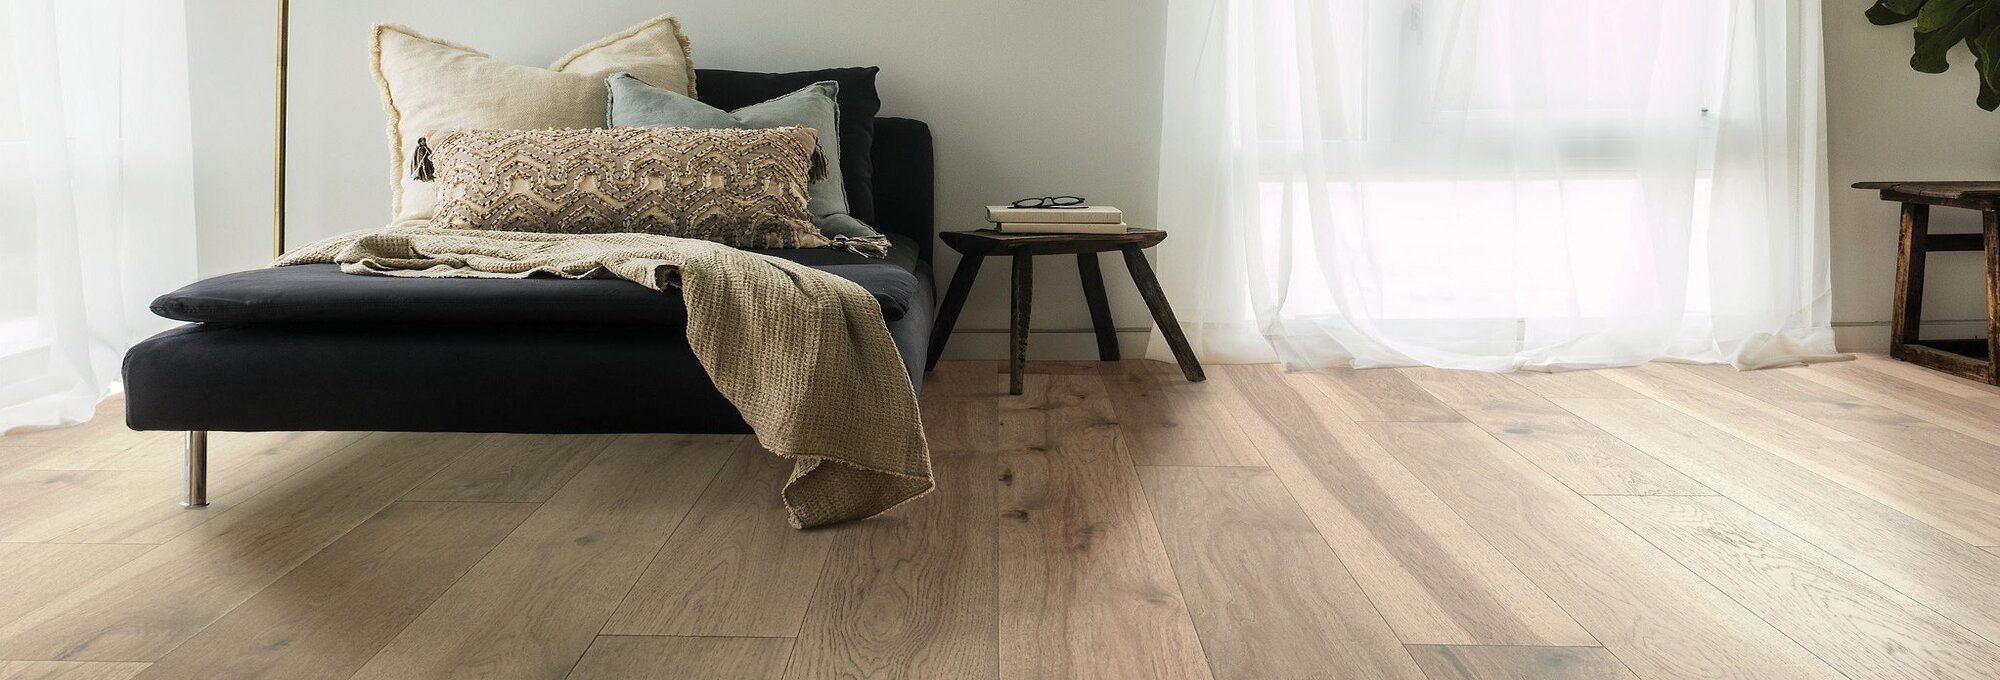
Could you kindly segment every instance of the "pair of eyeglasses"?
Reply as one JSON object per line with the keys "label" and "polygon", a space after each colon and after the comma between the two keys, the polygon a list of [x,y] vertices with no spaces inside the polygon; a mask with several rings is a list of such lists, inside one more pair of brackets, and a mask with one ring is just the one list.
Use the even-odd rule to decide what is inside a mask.
{"label": "pair of eyeglasses", "polygon": [[1078,209],[1087,207],[1085,198],[1078,196],[1048,196],[1037,198],[1027,198],[1014,201],[1009,205],[1014,208],[1042,208],[1065,209]]}

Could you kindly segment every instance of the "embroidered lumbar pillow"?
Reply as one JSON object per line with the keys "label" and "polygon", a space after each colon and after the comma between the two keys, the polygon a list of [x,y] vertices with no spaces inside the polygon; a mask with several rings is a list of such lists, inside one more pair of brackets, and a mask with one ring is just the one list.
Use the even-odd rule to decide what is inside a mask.
{"label": "embroidered lumbar pillow", "polygon": [[[817,151],[813,129],[794,126],[763,129],[646,128],[542,130],[452,130],[418,141],[412,175],[420,181],[435,181],[437,202],[430,226],[451,228],[562,233],[643,233],[709,240],[741,248],[811,248],[837,245],[814,226],[808,206],[809,185],[826,173],[826,161]],[[839,246],[859,250],[861,245],[842,238]]]}
{"label": "embroidered lumbar pillow", "polygon": [[851,215],[842,174],[843,149],[839,135],[838,82],[820,81],[779,97],[731,111],[721,110],[666,88],[655,87],[628,72],[611,75],[606,84],[609,94],[609,127],[765,128],[792,125],[814,128],[818,134],[820,150],[828,158],[829,175],[812,186],[809,204],[815,224],[828,236],[877,237],[881,233]]}
{"label": "embroidered lumbar pillow", "polygon": [[411,158],[418,138],[439,130],[485,128],[603,128],[608,111],[603,81],[610,73],[631,72],[664,89],[692,95],[694,79],[687,40],[674,16],[664,15],[575,50],[547,69],[510,64],[460,44],[426,36],[399,25],[378,25],[374,28],[372,65],[387,116],[396,223],[422,222],[432,217],[432,187],[405,177],[401,170]]}

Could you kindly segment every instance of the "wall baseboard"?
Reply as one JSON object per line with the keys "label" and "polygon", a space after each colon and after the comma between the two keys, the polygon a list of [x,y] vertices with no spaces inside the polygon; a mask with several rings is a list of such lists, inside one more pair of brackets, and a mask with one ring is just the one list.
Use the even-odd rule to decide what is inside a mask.
{"label": "wall baseboard", "polygon": [[[1835,322],[1834,327],[1837,348],[1844,352],[1887,352],[1889,345],[1889,325],[1887,321],[1871,321],[1867,322]],[[1959,319],[1924,322],[1919,326],[1922,336],[1934,338],[1978,338],[1986,335],[1986,322],[1982,320]]]}
{"label": "wall baseboard", "polygon": [[[1031,360],[1058,361],[1093,360],[1097,358],[1094,334],[1087,328],[1037,329],[1030,334],[1028,355]],[[1008,338],[1006,329],[960,329],[955,331],[944,356],[948,360],[1004,360],[1007,356]],[[1837,348],[1844,352],[1887,352],[1890,328],[1885,320],[1864,322],[1838,322],[1834,324]],[[1941,320],[1921,324],[1923,335],[1936,338],[1983,338],[1986,329],[1984,320]],[[1122,328],[1118,331],[1122,357],[1143,359],[1150,328]]]}

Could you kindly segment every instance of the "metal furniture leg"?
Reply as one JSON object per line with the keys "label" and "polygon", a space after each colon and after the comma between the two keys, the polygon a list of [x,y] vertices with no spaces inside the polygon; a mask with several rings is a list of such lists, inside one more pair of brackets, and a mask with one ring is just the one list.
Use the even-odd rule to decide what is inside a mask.
{"label": "metal furniture leg", "polygon": [[207,431],[187,431],[185,443],[185,473],[186,484],[184,500],[182,506],[188,508],[195,508],[207,506]]}

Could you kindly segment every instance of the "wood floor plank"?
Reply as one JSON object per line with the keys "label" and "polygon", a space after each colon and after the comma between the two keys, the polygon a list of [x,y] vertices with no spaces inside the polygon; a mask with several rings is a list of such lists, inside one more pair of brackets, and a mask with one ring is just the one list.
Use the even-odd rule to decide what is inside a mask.
{"label": "wood floor plank", "polygon": [[285,678],[289,680],[343,680],[349,677],[535,509],[525,503],[397,502],[372,517],[153,664],[138,677],[147,680],[221,680],[237,678]]}
{"label": "wood floor plank", "polygon": [[1958,432],[1990,444],[2000,445],[2000,406],[1966,399],[1856,362],[1838,362],[1814,365],[1792,374],[1867,400],[1873,403]]}
{"label": "wood floor plank", "polygon": [[0,661],[0,680],[130,680],[148,665],[143,663],[113,662],[16,661]]}
{"label": "wood floor plank", "polygon": [[1283,678],[1424,678],[1394,633],[1270,470],[1255,468],[1141,467],[1139,472],[1186,600],[1217,680],[1259,680]]}
{"label": "wood floor plank", "polygon": [[134,432],[131,437],[116,437],[108,444],[90,443],[81,446],[48,448],[49,455],[44,455],[30,466],[37,469],[86,470],[139,470],[172,471],[181,469],[183,463],[181,443],[184,433],[162,431]]}
{"label": "wood floor plank", "polygon": [[1001,414],[1001,516],[999,534],[1000,650],[1001,678],[1081,677],[1175,679],[1212,677],[1131,463],[1119,441],[1119,429],[1102,384],[1096,375],[1029,375],[1022,396],[1003,402]]}
{"label": "wood floor plank", "polygon": [[927,375],[919,404],[928,442],[935,456],[956,451],[993,451],[998,434],[997,403],[1008,393],[1004,362],[965,361],[944,361]]}
{"label": "wood floor plank", "polygon": [[1812,367],[1750,371],[1717,370],[1725,367],[1701,367],[1688,370],[1750,397],[1758,410],[1767,414],[1773,406],[1939,470],[1990,491],[2000,492],[2000,447],[1804,378],[1802,372],[1813,371]]}
{"label": "wood floor plank", "polygon": [[786,510],[777,491],[788,480],[793,464],[759,447],[755,438],[745,438],[641,577],[602,630],[603,635],[742,636],[789,637],[796,636],[835,531],[797,531],[788,527]]}
{"label": "wood floor plank", "polygon": [[87,527],[114,522],[133,513],[128,500],[149,495],[163,496],[177,487],[174,474],[156,471],[113,470],[24,469],[0,478],[0,540],[18,542],[36,542],[53,541]]}
{"label": "wood floor plank", "polygon": [[738,442],[739,437],[630,435],[620,436],[354,675],[357,680],[484,678],[560,678],[571,669],[650,560],[684,516]]}
{"label": "wood floor plank", "polygon": [[78,447],[12,447],[0,446],[0,479],[19,471],[32,468],[43,458],[51,456],[59,456],[75,451]]}
{"label": "wood floor plank", "polygon": [[1464,424],[1369,423],[1363,426],[1515,563],[1636,674],[1646,679],[1729,680],[1844,677],[1556,480],[1539,467],[1477,427]]}
{"label": "wood floor plank", "polygon": [[445,466],[478,440],[458,435],[390,433],[371,435],[326,457],[305,470],[61,598],[0,627],[0,658],[55,660],[152,661],[174,648],[390,503],[417,481]]}
{"label": "wood floor plank", "polygon": [[1300,373],[1290,382],[1320,392],[1350,420],[1359,422],[1382,421],[1463,422],[1465,418],[1411,381],[1397,369],[1354,369],[1341,367]]}
{"label": "wood floor plank", "polygon": [[1602,370],[1577,370],[1573,371],[1547,372],[1521,371],[1504,374],[1507,378],[1544,398],[1640,398],[1644,396],[1622,385],[1607,378]]}
{"label": "wood floor plank", "polygon": [[1978,549],[1908,516],[1661,403],[1638,400],[1578,400],[1562,400],[1562,406],[1682,469],[1743,506],[1780,525],[1823,550],[1992,641],[2000,640],[2000,563]]}
{"label": "wood floor plank", "polygon": [[[0,624],[8,623],[33,610],[40,607],[130,561],[151,549],[151,545],[113,544],[60,544],[0,543],[0,565],[6,565],[6,578],[0,578]],[[64,502],[61,498],[51,502]]]}
{"label": "wood floor plank", "polygon": [[1599,507],[1835,667],[1854,678],[1990,678],[2000,667],[2000,649],[1893,589],[1816,548],[1778,526],[1723,497],[1600,497],[1592,499]]}
{"label": "wood floor plank", "polygon": [[[229,510],[363,438],[363,433],[290,432],[286,433],[216,433],[211,436],[210,506],[191,512],[180,506],[184,481],[179,470],[22,470],[0,478],[0,540],[28,542],[97,543],[162,543]],[[176,438],[150,444],[171,448],[174,459],[181,457],[181,445]]]}
{"label": "wood floor plank", "polygon": [[567,678],[571,680],[682,680],[694,678],[705,680],[765,680],[778,677],[783,672],[793,641],[788,638],[724,637],[645,637],[599,636]]}
{"label": "wood floor plank", "polygon": [[[824,529],[834,535],[824,569],[799,633],[786,677],[795,680],[850,678],[986,680],[999,677],[996,521],[997,460],[991,451],[963,451],[935,457],[933,468],[938,487],[929,498],[896,509],[878,518]],[[999,373],[997,383],[1004,391],[1006,376]]]}
{"label": "wood floor plank", "polygon": [[1261,466],[1265,463],[1238,423],[1226,415],[1230,408],[1223,401],[1236,398],[1233,392],[1206,382],[1187,382],[1175,365],[1162,362],[1132,361],[1100,364],[1099,371],[1135,465],[1194,465]]}
{"label": "wood floor plank", "polygon": [[1251,430],[1279,479],[1362,586],[1404,643],[1594,645],[1598,643],[1450,508],[1319,392],[1299,381],[1309,374],[1285,374],[1270,366],[1221,366],[1210,372],[1210,382],[1241,392],[1244,409],[1230,415]]}
{"label": "wood floor plank", "polygon": [[1906,362],[1896,360],[1884,354],[1871,354],[1855,354],[1855,365],[1896,377],[1924,387],[1936,390],[1957,398],[1994,407],[2000,407],[2000,387],[1959,377]]}
{"label": "wood floor plank", "polygon": [[1576,492],[1586,494],[1645,495],[1694,495],[1714,493],[1681,473],[1592,426],[1503,375],[1480,372],[1427,368],[1396,369],[1473,423],[1513,449]]}
{"label": "wood floor plank", "polygon": [[[940,486],[931,497],[873,520],[799,533],[749,517],[772,511],[776,472],[728,445],[697,462],[659,446],[610,470],[575,470],[577,454],[535,460],[527,436],[421,435],[213,434],[215,508],[179,510],[178,434],[124,431],[114,404],[95,425],[0,439],[0,533],[58,543],[0,543],[0,660],[0,678],[249,677],[641,677],[930,678],[1309,677],[1548,678],[1984,677],[2000,627],[2000,548],[1972,548],[2000,532],[1989,495],[2000,478],[2000,417],[2000,390],[1866,356],[1854,363],[1749,373],[1675,365],[1553,375],[1446,374],[1428,369],[1379,369],[1473,422],[1353,420],[1415,416],[1407,394],[1343,410],[1344,393],[1271,366],[1212,366],[1207,384],[1176,380],[1167,365],[1036,362],[1027,396],[1007,397],[1002,363],[946,362],[926,377],[923,408]],[[1562,466],[1622,446],[1676,473],[1704,496],[1582,496],[1564,482],[1601,474]],[[485,507],[535,514],[504,537],[399,513]],[[604,636],[629,616],[777,636]],[[647,592],[671,567],[695,575],[677,596]],[[1353,638],[1387,629],[1402,657]],[[524,500],[485,504],[398,500],[419,497]],[[821,557],[790,552],[817,539]],[[1680,509],[1721,507],[1722,520]]]}
{"label": "wood floor plank", "polygon": [[19,430],[0,435],[0,448],[9,447],[37,448],[90,446],[106,449],[124,449],[160,433],[135,431],[126,427],[124,413],[125,395],[117,394],[106,398],[96,405],[92,419],[79,424],[26,431]]}
{"label": "wood floor plank", "polygon": [[435,501],[542,502],[599,455],[613,441],[614,435],[495,435],[486,437],[478,448],[422,483],[405,495],[406,500]]}
{"label": "wood floor plank", "polygon": [[1432,680],[1639,680],[1619,660],[1603,648],[1587,647],[1474,646],[1410,645],[1410,652]]}
{"label": "wood floor plank", "polygon": [[[1616,371],[1616,378],[1703,422],[1974,544],[2000,544],[2000,493],[1924,463],[1921,459],[1951,462],[1948,452],[1916,451],[1913,458],[1856,438],[1795,411],[1817,414],[1835,422],[1856,423],[1865,418],[1899,427],[1909,417],[1863,403],[1807,380],[1792,386],[1778,369],[1742,373],[1721,365],[1722,371],[1656,364]],[[1916,420],[1912,440],[1929,431],[1981,448],[1989,446]],[[1891,445],[1909,451],[1908,445],[1889,438]]]}

